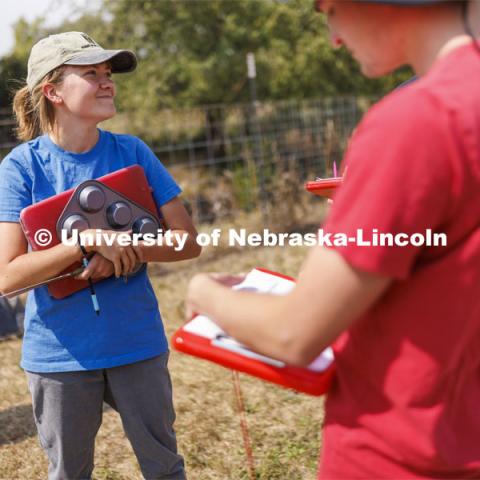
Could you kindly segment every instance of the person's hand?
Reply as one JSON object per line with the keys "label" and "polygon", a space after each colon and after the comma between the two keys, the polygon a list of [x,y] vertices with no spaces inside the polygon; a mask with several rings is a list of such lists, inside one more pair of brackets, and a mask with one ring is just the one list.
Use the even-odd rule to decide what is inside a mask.
{"label": "person's hand", "polygon": [[244,281],[246,274],[239,274],[217,273],[208,273],[207,276],[212,280],[220,284],[231,288],[236,285]]}
{"label": "person's hand", "polygon": [[[87,250],[94,251],[100,254],[106,259],[111,261],[114,267],[114,273],[117,278],[122,275],[126,275],[133,271],[139,261],[133,248],[132,245],[124,246],[121,239],[124,239],[126,234],[130,235],[131,231],[125,232],[121,232],[110,230],[95,230],[89,229],[80,233],[80,241],[85,245],[86,240],[90,235],[94,238],[99,237],[100,243],[95,243],[91,246],[86,246]],[[106,244],[103,234],[108,235],[110,245]],[[96,235],[97,231],[100,235]]]}
{"label": "person's hand", "polygon": [[147,263],[146,260],[144,250],[142,245],[141,243],[143,242],[141,242],[137,245],[132,245],[132,247],[135,253],[137,260],[138,263]]}
{"label": "person's hand", "polygon": [[209,303],[207,292],[219,286],[223,287],[230,288],[240,283],[244,280],[245,276],[244,274],[238,275],[234,275],[222,273],[201,273],[195,275],[190,281],[187,291],[186,304],[186,315],[187,319],[191,319],[194,314],[197,313],[203,312],[209,307],[208,303]]}
{"label": "person's hand", "polygon": [[86,280],[90,278],[94,280],[97,279],[107,278],[114,274],[114,266],[112,262],[101,255],[102,254],[97,253],[89,260],[88,268],[87,266],[82,273],[76,276],[75,279],[82,280]]}
{"label": "person's hand", "polygon": [[196,314],[201,312],[202,310],[201,304],[204,299],[203,296],[208,288],[212,281],[209,274],[204,273],[200,273],[193,276],[188,285],[186,298],[185,303],[186,317],[188,321]]}

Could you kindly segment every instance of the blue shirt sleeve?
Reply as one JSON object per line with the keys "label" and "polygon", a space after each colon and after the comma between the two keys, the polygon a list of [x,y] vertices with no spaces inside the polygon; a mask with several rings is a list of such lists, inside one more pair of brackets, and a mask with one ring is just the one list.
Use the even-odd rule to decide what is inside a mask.
{"label": "blue shirt sleeve", "polygon": [[137,152],[138,163],[143,167],[149,183],[153,190],[153,195],[158,207],[160,207],[171,200],[176,197],[181,193],[181,189],[168,171],[148,146],[142,141],[142,140],[137,139],[138,143]]}
{"label": "blue shirt sleeve", "polygon": [[32,204],[32,182],[31,178],[22,162],[22,156],[18,149],[14,149],[0,164],[0,221],[9,222],[19,222],[21,210],[26,207]]}

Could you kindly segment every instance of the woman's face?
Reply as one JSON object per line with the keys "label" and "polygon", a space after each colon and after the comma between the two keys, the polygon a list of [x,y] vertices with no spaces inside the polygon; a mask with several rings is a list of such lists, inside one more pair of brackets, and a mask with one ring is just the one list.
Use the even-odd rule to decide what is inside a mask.
{"label": "woman's face", "polygon": [[87,120],[93,121],[97,123],[115,116],[116,108],[114,102],[114,98],[116,93],[114,81],[112,79],[111,68],[108,63],[100,63],[102,64],[83,66],[65,66],[62,83],[56,87],[56,94],[62,99],[62,104],[71,115]]}
{"label": "woman's face", "polygon": [[388,5],[372,4],[349,0],[317,0],[315,4],[317,10],[322,11],[326,14],[332,44],[336,47],[341,45],[345,46],[359,63],[364,74],[369,77],[377,77],[389,73],[405,63],[402,55],[404,42],[406,38],[398,24],[398,9]]}

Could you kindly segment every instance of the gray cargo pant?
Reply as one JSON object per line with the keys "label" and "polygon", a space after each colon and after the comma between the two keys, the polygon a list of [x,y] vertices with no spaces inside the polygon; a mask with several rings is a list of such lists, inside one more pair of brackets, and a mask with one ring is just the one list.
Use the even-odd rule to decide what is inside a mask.
{"label": "gray cargo pant", "polygon": [[27,373],[29,388],[32,394],[34,417],[41,444],[49,459],[49,480],[71,480],[90,479],[94,466],[94,446],[95,438],[102,421],[103,400],[119,413],[126,433],[131,443],[145,479],[185,479],[183,458],[177,454],[176,438],[173,428],[175,414],[172,402],[171,382],[167,366],[168,352],[157,357],[128,365],[100,370],[54,373]]}

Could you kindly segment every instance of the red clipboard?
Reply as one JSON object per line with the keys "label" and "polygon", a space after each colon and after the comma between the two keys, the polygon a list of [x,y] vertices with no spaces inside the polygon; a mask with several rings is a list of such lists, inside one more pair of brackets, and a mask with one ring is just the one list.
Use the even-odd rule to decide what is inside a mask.
{"label": "red clipboard", "polygon": [[[22,209],[20,216],[20,222],[26,238],[34,252],[52,247],[60,243],[61,239],[57,236],[57,222],[76,188],[73,188]],[[152,189],[149,185],[143,168],[139,165],[134,165],[113,172],[97,179],[98,181],[119,192],[148,210],[158,218],[158,210],[152,195]],[[57,299],[63,298],[75,292],[88,287],[88,282],[70,278],[49,284],[48,289],[51,296]],[[36,233],[40,230],[44,230],[50,234],[51,242],[47,245],[42,245],[37,242]],[[68,273],[78,268],[81,264],[76,262],[59,274]]]}
{"label": "red clipboard", "polygon": [[[196,316],[174,333],[171,340],[173,348],[183,353],[213,362],[227,368],[239,371],[278,385],[315,396],[319,396],[327,392],[331,384],[335,369],[332,349],[326,349],[310,367],[303,368],[286,364],[277,360],[256,353],[243,346],[230,337],[221,333],[221,329],[206,317]],[[293,279],[277,273],[262,269],[254,269],[246,278],[253,274],[257,280],[262,274],[267,281],[273,279],[282,284],[286,294],[286,283],[295,284]],[[274,290],[268,288],[260,291],[271,291],[271,293],[278,293]],[[254,281],[249,281],[253,285]],[[204,327],[204,331],[199,330]]]}
{"label": "red clipboard", "polygon": [[319,179],[314,181],[310,181],[305,184],[305,189],[311,193],[318,196],[326,197],[331,199],[337,189],[342,183],[343,177],[333,177],[331,178]]}

